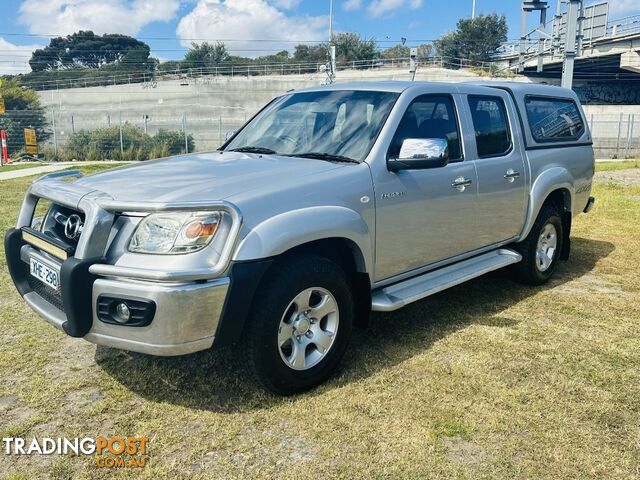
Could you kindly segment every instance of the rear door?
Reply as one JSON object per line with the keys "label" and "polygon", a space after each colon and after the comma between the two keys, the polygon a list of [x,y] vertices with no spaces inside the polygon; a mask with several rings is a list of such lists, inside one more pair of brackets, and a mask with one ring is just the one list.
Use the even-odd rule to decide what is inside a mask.
{"label": "rear door", "polygon": [[478,180],[478,191],[476,229],[478,243],[483,246],[499,243],[516,237],[520,232],[524,223],[527,203],[526,190],[527,179],[521,135],[516,111],[506,92],[497,91],[487,94],[466,94],[465,108],[468,109],[473,138],[471,151],[472,159],[475,164]]}

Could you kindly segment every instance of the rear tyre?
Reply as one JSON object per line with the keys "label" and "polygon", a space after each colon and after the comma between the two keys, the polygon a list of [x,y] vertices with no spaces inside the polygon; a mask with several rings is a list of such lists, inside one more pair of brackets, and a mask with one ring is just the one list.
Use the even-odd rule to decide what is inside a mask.
{"label": "rear tyre", "polygon": [[354,313],[354,303],[347,277],[339,265],[323,257],[311,255],[286,258],[270,271],[254,300],[248,324],[243,337],[243,348],[239,352],[250,374],[268,390],[281,395],[289,395],[312,388],[326,380],[335,369],[344,354],[352,328]]}
{"label": "rear tyre", "polygon": [[515,275],[518,280],[529,285],[540,285],[546,283],[552,276],[557,265],[564,240],[561,215],[554,206],[544,205],[541,210],[529,234],[524,241],[515,245],[516,249],[522,254],[523,260],[514,266]]}

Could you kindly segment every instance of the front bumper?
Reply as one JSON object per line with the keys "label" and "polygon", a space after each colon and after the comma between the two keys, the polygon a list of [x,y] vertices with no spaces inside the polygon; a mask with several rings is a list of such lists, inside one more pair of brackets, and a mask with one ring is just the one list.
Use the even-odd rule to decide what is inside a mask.
{"label": "front bumper", "polygon": [[[230,280],[226,274],[243,219],[236,207],[224,201],[171,203],[145,202],[118,202],[105,193],[80,184],[64,182],[61,177],[76,177],[78,172],[64,172],[43,177],[31,185],[25,196],[15,229],[8,230],[5,237],[5,252],[9,271],[16,287],[27,303],[49,323],[71,336],[81,338],[97,344],[155,355],[169,356],[186,354],[209,348],[219,335],[219,326],[228,294]],[[207,248],[192,254],[174,258],[158,258],[115,254],[123,249],[117,244],[122,225],[117,219],[126,212],[148,213],[179,210],[193,211],[203,209],[224,210],[225,215],[215,239]],[[47,248],[48,238],[30,228],[38,202],[43,199],[82,213],[84,217],[84,227],[75,248],[68,252]],[[98,299],[105,298],[130,300],[132,305],[140,301],[155,305],[148,312],[152,320],[129,325],[105,321]],[[59,270],[60,288],[58,292],[30,276],[29,261],[31,256]],[[26,229],[27,239],[22,234]]]}
{"label": "front bumper", "polygon": [[[22,241],[22,230],[12,229],[5,235],[5,249],[9,271],[19,292],[30,306],[51,325],[74,337],[79,337],[96,344],[160,356],[173,356],[191,353],[211,347],[215,338],[230,283],[227,277],[201,282],[165,283],[115,278],[100,278],[90,273],[89,268],[100,260],[79,262],[72,258],[62,262],[49,256],[45,261],[60,267],[61,294],[57,296],[52,289],[43,285],[37,291],[29,280],[28,260],[30,256],[40,257],[44,254]],[[154,316],[149,325],[142,327],[108,324],[99,319],[96,306],[100,295],[124,299],[144,299],[155,303],[156,307]]]}

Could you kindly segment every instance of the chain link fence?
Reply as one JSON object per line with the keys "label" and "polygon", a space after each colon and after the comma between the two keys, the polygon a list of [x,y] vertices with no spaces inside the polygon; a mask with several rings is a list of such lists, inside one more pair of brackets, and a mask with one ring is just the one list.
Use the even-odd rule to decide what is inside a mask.
{"label": "chain link fence", "polygon": [[616,159],[637,158],[640,153],[640,114],[629,113],[609,114],[587,114],[587,116],[593,139],[596,157],[602,159]]}
{"label": "chain link fence", "polygon": [[[103,150],[124,152],[128,147],[125,141],[127,130],[132,127],[150,136],[156,136],[160,131],[171,132],[180,137],[183,152],[211,150],[223,144],[229,133],[237,130],[256,112],[236,107],[228,107],[225,113],[220,113],[217,108],[209,114],[190,111],[178,112],[172,115],[160,115],[152,113],[132,116],[130,112],[96,112],[92,119],[87,119],[86,115],[77,116],[70,112],[51,113],[51,118],[58,117],[52,123],[53,127],[47,145],[48,149],[61,155],[70,136],[81,130],[92,131],[103,129],[118,129],[117,139],[104,138]],[[587,118],[592,134],[596,156],[600,159],[614,159],[637,158],[640,154],[640,114],[621,113],[617,115],[605,114],[588,114]]]}

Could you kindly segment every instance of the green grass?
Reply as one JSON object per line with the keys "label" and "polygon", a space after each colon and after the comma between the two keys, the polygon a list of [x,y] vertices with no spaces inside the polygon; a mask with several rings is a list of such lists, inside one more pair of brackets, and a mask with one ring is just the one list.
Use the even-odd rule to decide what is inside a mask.
{"label": "green grass", "polygon": [[640,160],[623,160],[625,161],[605,162],[596,162],[596,171],[611,171],[628,169],[633,168],[640,168]]}
{"label": "green grass", "polygon": [[[0,281],[4,292],[0,300],[0,399],[17,395],[18,400],[0,405],[0,434],[18,433],[27,437],[142,435],[151,438],[148,467],[141,471],[107,471],[94,467],[94,459],[85,457],[2,457],[0,478],[248,478],[289,478],[572,479],[579,478],[628,479],[640,477],[640,275],[640,186],[625,187],[595,182],[594,193],[598,200],[592,213],[575,218],[571,260],[562,263],[553,282],[539,289],[521,286],[502,274],[484,276],[393,313],[374,315],[369,330],[356,331],[341,368],[335,377],[315,391],[290,398],[273,397],[252,386],[235,366],[231,349],[214,350],[180,358],[155,358],[96,346],[63,335],[39,319],[15,293],[0,255]],[[0,226],[4,230],[14,223],[28,178],[5,181],[0,192]]]}
{"label": "green grass", "polygon": [[25,169],[37,167],[47,165],[41,162],[31,162],[27,163],[19,163],[4,165],[0,168],[0,173],[5,172]]}

